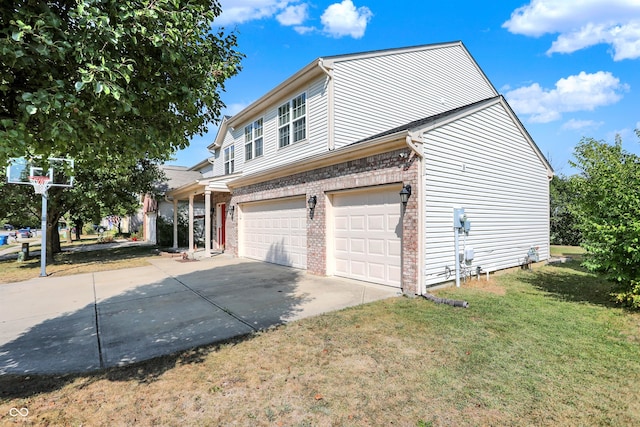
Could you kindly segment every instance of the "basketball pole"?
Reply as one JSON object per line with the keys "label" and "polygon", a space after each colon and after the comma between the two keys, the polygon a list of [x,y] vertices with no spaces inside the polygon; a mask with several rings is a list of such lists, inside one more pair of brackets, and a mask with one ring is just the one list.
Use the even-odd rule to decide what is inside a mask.
{"label": "basketball pole", "polygon": [[44,190],[42,194],[42,200],[41,223],[41,261],[41,268],[40,277],[46,277],[46,253],[47,231],[47,208],[48,194],[48,190]]}

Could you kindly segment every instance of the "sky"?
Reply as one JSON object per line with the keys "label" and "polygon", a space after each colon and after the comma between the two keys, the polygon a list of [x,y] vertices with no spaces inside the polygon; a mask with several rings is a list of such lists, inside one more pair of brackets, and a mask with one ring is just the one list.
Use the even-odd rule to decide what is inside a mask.
{"label": "sky", "polygon": [[[505,97],[557,174],[570,175],[577,172],[570,164],[576,144],[585,136],[613,143],[617,135],[621,136],[624,150],[640,154],[640,141],[633,131],[640,127],[640,0],[502,0],[498,1],[366,0],[221,0],[222,13],[214,23],[214,29],[236,32],[238,40],[237,50],[245,55],[240,73],[227,81],[221,97],[226,106],[222,114],[234,115],[318,57],[461,40],[497,90]],[[206,147],[213,142],[218,128],[213,123],[204,137],[194,137],[189,148],[178,152],[172,164],[192,166],[210,156]]]}

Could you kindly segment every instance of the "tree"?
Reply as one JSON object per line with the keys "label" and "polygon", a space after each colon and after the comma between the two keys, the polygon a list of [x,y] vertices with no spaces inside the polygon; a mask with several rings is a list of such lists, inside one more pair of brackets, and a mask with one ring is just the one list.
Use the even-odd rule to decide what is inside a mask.
{"label": "tree", "polygon": [[560,245],[570,245],[575,246],[580,245],[581,239],[581,234],[578,228],[576,219],[571,209],[571,204],[574,198],[572,184],[572,177],[568,177],[556,175],[552,178],[550,185],[550,236],[551,244]]}
{"label": "tree", "polygon": [[[155,0],[151,1],[115,0],[93,1],[62,0],[50,1],[18,0],[0,5],[0,99],[0,165],[11,157],[70,157],[76,160],[75,175],[79,184],[96,170],[104,179],[85,183],[97,187],[86,191],[104,196],[107,192],[99,189],[115,177],[124,179],[144,161],[163,162],[176,150],[186,147],[193,135],[206,133],[208,124],[217,122],[223,105],[220,96],[225,80],[237,73],[242,55],[235,50],[236,35],[212,31],[212,24],[221,11],[218,0]],[[70,193],[85,199],[88,194],[51,189],[50,194],[50,217],[55,220],[63,214]]]}
{"label": "tree", "polygon": [[[615,145],[611,145],[585,137],[577,146],[574,153],[575,161],[571,164],[582,172],[574,181],[575,196],[574,211],[582,232],[583,246],[587,251],[585,266],[591,270],[604,272],[619,285],[615,295],[617,301],[635,308],[640,308],[640,157],[623,150],[621,138],[616,137]],[[639,138],[640,131],[636,130]]]}

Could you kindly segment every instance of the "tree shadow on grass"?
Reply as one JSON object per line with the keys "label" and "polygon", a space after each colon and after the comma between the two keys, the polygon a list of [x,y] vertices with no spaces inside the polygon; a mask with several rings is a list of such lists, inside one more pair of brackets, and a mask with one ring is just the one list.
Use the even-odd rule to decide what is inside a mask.
{"label": "tree shadow on grass", "polygon": [[[167,371],[179,365],[202,363],[211,352],[218,351],[224,344],[241,342],[254,336],[254,332],[282,324],[302,310],[301,305],[313,299],[311,295],[298,293],[297,286],[302,271],[258,262],[239,262],[234,264],[199,270],[166,278],[158,282],[136,285],[104,282],[95,284],[96,303],[81,302],[74,311],[56,314],[54,318],[37,321],[10,341],[0,345],[0,400],[30,396],[59,389],[81,378],[86,385],[97,380],[152,382]],[[92,283],[83,292],[93,298]],[[8,326],[13,320],[1,321]],[[19,319],[16,325],[23,325]]]}
{"label": "tree shadow on grass", "polygon": [[560,300],[593,304],[608,307],[621,307],[612,300],[611,294],[614,289],[614,284],[601,275],[588,272],[578,261],[570,261],[562,264],[550,264],[527,275],[522,275],[520,279],[536,288],[546,292],[551,296]]}

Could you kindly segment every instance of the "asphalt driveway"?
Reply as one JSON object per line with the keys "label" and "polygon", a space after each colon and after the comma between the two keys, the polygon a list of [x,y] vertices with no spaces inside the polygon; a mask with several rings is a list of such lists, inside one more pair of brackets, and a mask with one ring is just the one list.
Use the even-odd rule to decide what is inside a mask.
{"label": "asphalt driveway", "polygon": [[398,295],[399,290],[346,279],[314,276],[300,270],[223,255],[191,262],[181,262],[174,258],[155,258],[150,266],[69,276],[38,278],[23,282],[0,285],[0,374],[51,373],[83,372],[124,365],[251,333],[290,321]]}

